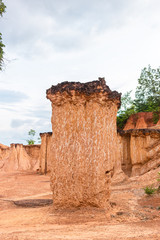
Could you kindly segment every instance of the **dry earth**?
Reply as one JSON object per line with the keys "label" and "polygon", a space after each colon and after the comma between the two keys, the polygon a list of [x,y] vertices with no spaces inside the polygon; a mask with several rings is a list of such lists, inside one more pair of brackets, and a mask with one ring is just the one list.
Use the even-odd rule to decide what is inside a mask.
{"label": "dry earth", "polygon": [[155,170],[151,171],[140,177],[131,178],[121,183],[112,185],[111,192],[110,206],[107,210],[92,208],[85,208],[65,210],[53,210],[51,202],[52,197],[50,187],[49,176],[41,175],[31,172],[0,173],[0,240],[60,240],[64,239],[73,240],[86,240],[90,239],[95,240],[127,240],[137,239],[140,240],[160,240],[160,194],[156,194],[150,197],[145,196],[143,188],[148,185],[158,186],[157,175],[160,168]]}

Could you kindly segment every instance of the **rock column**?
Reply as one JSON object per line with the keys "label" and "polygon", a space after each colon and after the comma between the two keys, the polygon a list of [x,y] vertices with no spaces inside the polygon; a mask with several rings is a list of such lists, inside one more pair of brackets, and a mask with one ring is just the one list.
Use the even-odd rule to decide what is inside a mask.
{"label": "rock column", "polygon": [[108,204],[110,180],[110,176],[113,171],[116,159],[117,143],[117,137],[116,118],[117,110],[120,104],[120,94],[115,91],[111,91],[103,78],[98,78],[100,80],[86,83],[72,82],[64,82],[55,86],[53,86],[47,90],[47,97],[52,103],[52,134],[50,152],[51,150],[51,185],[53,192],[53,196],[54,206],[62,208],[70,207],[87,206],[106,207]]}
{"label": "rock column", "polygon": [[49,132],[45,133],[40,133],[41,140],[40,155],[39,167],[40,173],[45,174],[47,174],[47,172],[50,172],[51,166],[50,160],[51,156],[50,146],[51,140],[52,132]]}

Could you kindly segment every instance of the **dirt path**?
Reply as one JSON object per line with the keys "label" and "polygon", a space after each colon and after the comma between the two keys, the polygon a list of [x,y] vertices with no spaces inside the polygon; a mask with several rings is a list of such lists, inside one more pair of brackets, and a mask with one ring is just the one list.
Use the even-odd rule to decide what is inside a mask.
{"label": "dirt path", "polygon": [[60,240],[64,239],[73,240],[86,240],[90,239],[97,240],[123,240],[129,240],[133,239],[142,240],[160,240],[160,195],[155,195],[152,197],[146,197],[142,188],[147,185],[152,184],[156,184],[156,175],[159,170],[156,170],[141,177],[135,177],[123,183],[112,186],[110,203],[110,207],[105,210],[93,208],[87,208],[64,210],[53,210],[52,204],[44,207],[38,206],[35,207],[31,204],[31,207],[17,206],[13,202],[18,200],[23,202],[28,199],[31,203],[36,202],[43,199],[44,200],[53,199],[50,190],[49,176],[39,175],[32,173],[21,172],[17,173],[0,173],[0,240]]}

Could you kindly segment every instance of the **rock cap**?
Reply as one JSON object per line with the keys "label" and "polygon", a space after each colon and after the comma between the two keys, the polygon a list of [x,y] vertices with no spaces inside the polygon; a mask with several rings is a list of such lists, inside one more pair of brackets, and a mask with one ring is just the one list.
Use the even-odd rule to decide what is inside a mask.
{"label": "rock cap", "polygon": [[105,99],[111,100],[113,101],[114,99],[117,103],[118,107],[120,107],[120,104],[121,94],[116,91],[111,91],[109,87],[107,86],[104,78],[98,78],[100,79],[90,82],[83,83],[77,82],[70,82],[66,81],[58,84],[57,85],[53,85],[47,90],[46,91],[47,98],[51,100],[52,102],[57,103],[55,96],[58,96],[59,99],[61,94],[61,96],[69,97],[71,101],[72,100],[76,100],[75,97],[76,96],[81,96],[85,97],[85,100],[89,100],[93,95],[97,98],[99,94],[100,97],[105,96]]}

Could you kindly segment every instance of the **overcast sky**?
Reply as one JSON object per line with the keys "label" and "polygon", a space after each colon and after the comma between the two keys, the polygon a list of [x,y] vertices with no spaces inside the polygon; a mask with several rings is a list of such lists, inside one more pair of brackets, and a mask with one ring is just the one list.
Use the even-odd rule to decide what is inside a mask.
{"label": "overcast sky", "polygon": [[128,90],[135,89],[142,68],[147,67],[149,63],[153,69],[160,66],[160,0],[3,0],[7,7],[6,12],[0,20],[0,31],[3,35],[3,41],[6,46],[5,51],[6,65],[4,71],[0,72],[0,143],[9,145],[11,143],[26,143],[27,133],[32,127],[37,133],[42,132],[51,131],[51,104],[46,98],[46,89],[62,81],[79,81],[83,82],[95,80],[99,77],[105,77],[107,85],[112,89],[123,93]]}

